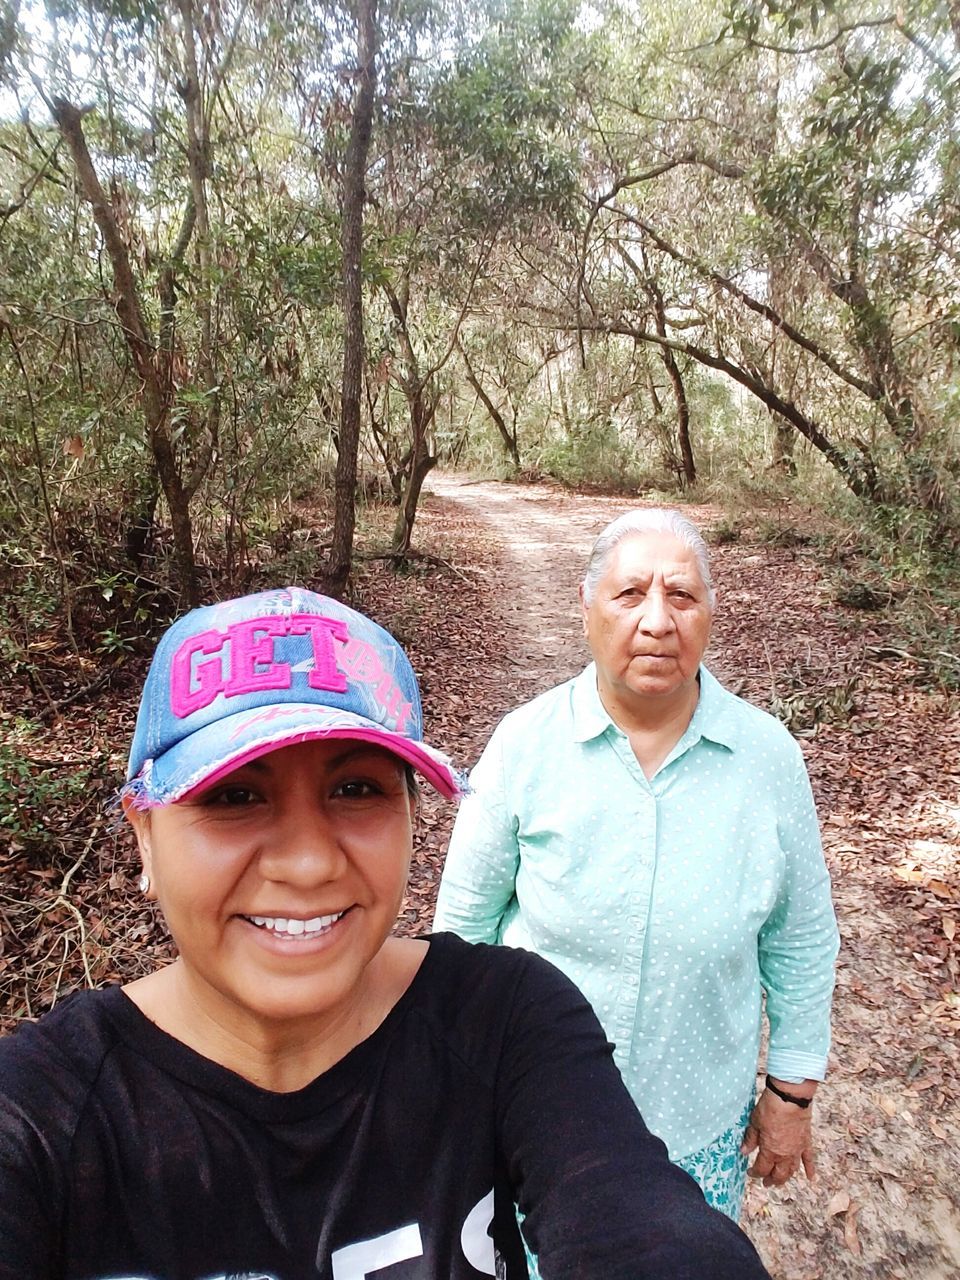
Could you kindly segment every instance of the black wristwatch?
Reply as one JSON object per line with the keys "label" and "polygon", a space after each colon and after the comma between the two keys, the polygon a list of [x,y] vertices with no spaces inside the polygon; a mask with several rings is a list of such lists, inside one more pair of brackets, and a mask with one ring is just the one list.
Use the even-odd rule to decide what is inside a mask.
{"label": "black wristwatch", "polygon": [[770,1076],[766,1075],[766,1088],[781,1099],[804,1109],[808,1108],[814,1099],[799,1097],[786,1092],[773,1083]]}

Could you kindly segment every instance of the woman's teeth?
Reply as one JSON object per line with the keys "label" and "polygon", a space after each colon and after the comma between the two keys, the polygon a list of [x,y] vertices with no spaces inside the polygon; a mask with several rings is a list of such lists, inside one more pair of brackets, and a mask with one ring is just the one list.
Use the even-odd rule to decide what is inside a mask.
{"label": "woman's teeth", "polygon": [[254,916],[248,917],[255,925],[269,930],[280,936],[293,937],[315,937],[327,930],[346,913],[342,911],[334,914],[319,916],[306,920],[291,918]]}

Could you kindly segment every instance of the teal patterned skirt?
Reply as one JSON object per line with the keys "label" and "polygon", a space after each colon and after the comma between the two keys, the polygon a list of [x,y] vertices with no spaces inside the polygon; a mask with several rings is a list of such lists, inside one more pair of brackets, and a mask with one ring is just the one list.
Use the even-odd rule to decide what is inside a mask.
{"label": "teal patterned skirt", "polygon": [[674,1161],[698,1182],[708,1203],[738,1223],[745,1193],[748,1158],[740,1153],[740,1149],[754,1104],[752,1097],[737,1122],[704,1148]]}

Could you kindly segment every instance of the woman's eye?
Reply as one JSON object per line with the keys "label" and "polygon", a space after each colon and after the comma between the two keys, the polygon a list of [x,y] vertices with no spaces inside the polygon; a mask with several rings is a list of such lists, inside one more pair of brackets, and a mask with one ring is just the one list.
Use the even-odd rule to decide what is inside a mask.
{"label": "woman's eye", "polygon": [[339,784],[333,793],[336,797],[348,799],[365,799],[380,794],[381,789],[375,784],[369,781],[357,779],[352,779]]}
{"label": "woman's eye", "polygon": [[211,792],[207,801],[209,805],[229,807],[241,807],[254,803],[258,796],[250,787],[235,784],[222,787]]}

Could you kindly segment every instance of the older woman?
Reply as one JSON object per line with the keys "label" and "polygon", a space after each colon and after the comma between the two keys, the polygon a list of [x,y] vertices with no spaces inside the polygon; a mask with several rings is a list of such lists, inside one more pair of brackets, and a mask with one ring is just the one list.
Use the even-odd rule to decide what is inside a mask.
{"label": "older woman", "polygon": [[672,1165],[631,1106],[592,1012],[569,982],[536,957],[467,945],[449,935],[424,941],[391,937],[410,863],[416,770],[448,797],[459,787],[448,761],[423,742],[417,682],[397,641],[363,616],[332,600],[292,588],[202,608],[177,621],[161,642],[144,686],[124,802],[142,857],[141,891],[160,904],[178,949],[176,961],[126,986],[79,994],[0,1045],[0,1278],[22,1280],[362,1280],[388,1267],[391,1277],[445,1280],[526,1276],[512,1205],[519,1200],[547,1277],[731,1278],[767,1276],[746,1238],[706,1206],[694,1183]]}
{"label": "older woman", "polygon": [[[496,730],[471,776],[473,790],[459,810],[440,889],[435,926],[474,941],[501,942],[530,949],[550,959],[580,985],[613,1042],[621,1073],[650,1127],[666,1141],[671,1157],[697,1178],[711,1204],[738,1218],[750,1152],[757,1152],[751,1172],[767,1184],[782,1185],[801,1166],[812,1177],[811,1101],[826,1068],[837,932],[812,798],[801,752],[779,722],[723,689],[702,663],[715,607],[706,549],[696,528],[676,511],[646,510],[627,513],[611,523],[596,541],[581,589],[583,627],[594,661],[579,675],[508,715]],[[763,992],[770,1025],[766,1088],[754,1102]]]}

